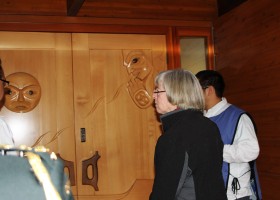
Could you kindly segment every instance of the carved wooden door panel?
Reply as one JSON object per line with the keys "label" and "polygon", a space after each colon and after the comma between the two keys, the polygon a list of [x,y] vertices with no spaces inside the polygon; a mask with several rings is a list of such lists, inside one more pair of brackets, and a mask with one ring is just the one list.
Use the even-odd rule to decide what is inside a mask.
{"label": "carved wooden door panel", "polygon": [[[77,154],[77,183],[79,199],[121,199],[140,200],[147,199],[150,192],[154,175],[153,157],[155,144],[160,133],[160,129],[154,109],[152,96],[154,76],[160,71],[166,69],[166,56],[165,37],[160,35],[135,35],[93,34],[73,34],[73,65],[74,87],[75,127]],[[92,162],[88,159],[92,158]]]}
{"label": "carved wooden door panel", "polygon": [[[6,122],[8,123],[13,133],[16,146],[24,144],[28,146],[43,145],[52,151],[59,153],[61,157],[73,164],[71,169],[74,169],[75,155],[74,115],[73,102],[72,65],[71,34],[55,33],[8,32],[0,32],[0,56],[7,79],[16,73],[31,75],[38,81],[41,88],[41,97],[37,106],[29,112],[14,112],[3,107],[0,114],[5,117]],[[11,87],[19,87],[14,80],[18,80],[18,74],[16,74],[14,79],[10,83]],[[75,175],[72,173],[72,186],[75,185]],[[28,91],[30,96],[35,95],[32,89]],[[73,192],[76,193],[76,187],[73,186]],[[15,95],[12,90],[8,95]],[[18,88],[20,91],[24,88]]]}

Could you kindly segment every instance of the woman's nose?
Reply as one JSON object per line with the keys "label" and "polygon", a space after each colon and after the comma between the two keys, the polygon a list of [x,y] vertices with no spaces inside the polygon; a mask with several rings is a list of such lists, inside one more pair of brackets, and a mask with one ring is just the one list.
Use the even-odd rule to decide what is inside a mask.
{"label": "woman's nose", "polygon": [[156,93],[153,93],[153,99],[156,99],[157,95]]}

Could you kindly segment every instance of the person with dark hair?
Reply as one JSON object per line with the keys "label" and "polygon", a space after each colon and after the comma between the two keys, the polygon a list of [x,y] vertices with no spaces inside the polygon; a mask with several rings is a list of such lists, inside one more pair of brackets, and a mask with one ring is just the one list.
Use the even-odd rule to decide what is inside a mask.
{"label": "person with dark hair", "polygon": [[153,187],[149,200],[226,200],[226,195],[223,182],[222,173],[222,162],[223,145],[217,125],[207,118],[203,116],[204,104],[203,92],[195,75],[188,71],[180,69],[164,71],[158,74],[155,79],[155,89],[153,95],[156,110],[160,117],[162,125],[163,133],[159,138],[156,145],[154,158],[155,170],[155,177]]}
{"label": "person with dark hair", "polygon": [[[14,142],[12,132],[8,125],[5,121],[3,117],[1,115],[0,117],[0,145],[10,145],[14,146]],[[4,71],[2,67],[2,63],[0,58],[0,101],[2,102],[4,97],[5,91],[4,92],[4,87],[9,83],[5,78]],[[3,106],[3,104],[0,105]]]}
{"label": "person with dark hair", "polygon": [[224,144],[223,153],[223,175],[225,187],[227,191],[227,196],[228,200],[238,199],[243,200],[256,199],[260,200],[262,197],[256,168],[255,161],[258,156],[260,151],[254,123],[250,115],[241,109],[231,104],[229,104],[224,96],[225,84],[224,80],[221,74],[213,70],[203,70],[196,74],[204,93],[205,101],[205,108],[204,115],[209,118],[217,124]]}

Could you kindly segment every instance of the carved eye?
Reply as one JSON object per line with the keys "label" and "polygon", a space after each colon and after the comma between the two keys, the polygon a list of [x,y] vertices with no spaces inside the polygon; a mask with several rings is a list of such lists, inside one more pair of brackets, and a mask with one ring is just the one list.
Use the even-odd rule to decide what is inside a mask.
{"label": "carved eye", "polygon": [[134,58],[132,61],[133,64],[137,63],[139,59],[138,58]]}
{"label": "carved eye", "polygon": [[12,91],[10,90],[11,89],[5,88],[4,93],[10,95],[12,94]]}
{"label": "carved eye", "polygon": [[28,93],[29,95],[33,95],[35,93],[31,90],[29,90]]}

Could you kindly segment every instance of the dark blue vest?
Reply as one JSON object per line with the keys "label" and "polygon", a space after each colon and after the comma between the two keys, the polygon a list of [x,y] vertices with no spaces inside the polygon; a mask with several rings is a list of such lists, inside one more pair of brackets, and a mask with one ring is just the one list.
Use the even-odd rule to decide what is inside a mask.
{"label": "dark blue vest", "polygon": [[[239,120],[242,114],[246,112],[232,105],[225,110],[225,111],[218,115],[213,117],[210,117],[211,120],[216,123],[220,131],[221,137],[224,144],[232,144],[234,140]],[[256,195],[258,200],[262,199],[262,196],[257,172],[256,168],[256,164],[255,160],[250,162],[251,170],[251,184],[254,191]],[[230,164],[226,162],[223,162],[223,166],[222,170],[225,186],[226,188],[228,184]]]}

